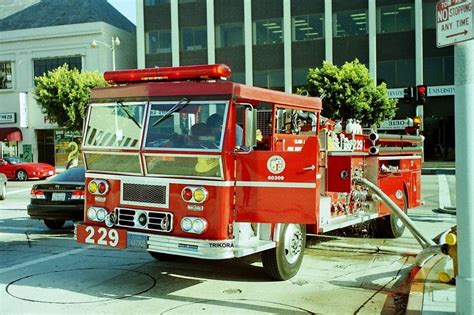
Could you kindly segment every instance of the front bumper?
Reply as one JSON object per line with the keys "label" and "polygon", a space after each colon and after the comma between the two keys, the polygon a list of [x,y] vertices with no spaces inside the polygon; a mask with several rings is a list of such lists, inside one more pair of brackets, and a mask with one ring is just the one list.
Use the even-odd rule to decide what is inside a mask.
{"label": "front bumper", "polygon": [[[243,244],[236,244],[233,239],[219,240],[208,240],[177,237],[166,235],[159,235],[137,232],[130,232],[123,229],[96,227],[92,229],[88,226],[82,224],[75,227],[78,242],[99,245],[95,238],[94,234],[109,235],[113,234],[118,236],[122,235],[126,237],[126,242],[123,240],[112,243],[108,242],[108,235],[105,239],[108,246],[120,248],[133,249],[139,249],[173,255],[213,260],[227,259],[241,257],[264,251],[276,247],[275,241],[267,241],[257,240]],[[83,235],[82,231],[87,231],[87,236]],[[111,233],[114,229],[118,233]],[[99,233],[92,232],[97,229]],[[111,244],[118,244],[118,246],[109,245]],[[104,231],[100,232],[101,228]]]}

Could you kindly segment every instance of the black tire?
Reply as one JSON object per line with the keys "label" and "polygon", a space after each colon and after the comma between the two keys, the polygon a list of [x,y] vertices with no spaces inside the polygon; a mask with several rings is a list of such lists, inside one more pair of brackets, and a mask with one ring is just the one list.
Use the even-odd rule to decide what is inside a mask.
{"label": "black tire", "polygon": [[3,186],[3,187],[0,188],[0,200],[5,200],[6,196],[6,182]]}
{"label": "black tire", "polygon": [[169,254],[167,254],[156,252],[149,251],[148,253],[154,258],[160,261],[171,261],[175,260],[177,256]]}
{"label": "black tire", "polygon": [[296,275],[300,268],[304,254],[306,242],[306,226],[298,224],[283,224],[280,230],[279,241],[276,248],[275,248],[262,252],[262,261],[264,270],[271,278],[278,280],[287,280]]}
{"label": "black tire", "polygon": [[[398,238],[402,236],[405,230],[405,226],[401,220],[394,214],[390,214],[381,218],[375,219],[373,223],[374,235],[375,237],[388,238]],[[405,192],[403,192],[403,207],[402,209],[405,214],[407,213],[407,198]]]}
{"label": "black tire", "polygon": [[22,169],[21,169],[17,170],[17,171],[15,176],[18,181],[27,181],[28,179],[28,175],[26,171]]}
{"label": "black tire", "polygon": [[59,229],[63,227],[65,223],[65,220],[49,220],[45,219],[44,222],[44,223],[48,228],[52,230]]}

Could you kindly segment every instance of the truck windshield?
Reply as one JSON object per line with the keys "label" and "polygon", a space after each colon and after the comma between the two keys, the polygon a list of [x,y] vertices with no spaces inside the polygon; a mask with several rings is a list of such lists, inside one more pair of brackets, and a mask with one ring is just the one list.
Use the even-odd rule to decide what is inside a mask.
{"label": "truck windshield", "polygon": [[145,107],[145,103],[122,103],[118,102],[113,104],[91,104],[90,114],[86,131],[85,146],[119,148],[139,148],[140,144],[140,137],[144,119]]}
{"label": "truck windshield", "polygon": [[163,102],[151,104],[150,114],[146,136],[145,148],[151,148],[173,150],[194,150],[217,151],[221,150],[223,137],[223,124],[226,115],[228,102],[222,101],[196,101],[182,100],[179,102]]}

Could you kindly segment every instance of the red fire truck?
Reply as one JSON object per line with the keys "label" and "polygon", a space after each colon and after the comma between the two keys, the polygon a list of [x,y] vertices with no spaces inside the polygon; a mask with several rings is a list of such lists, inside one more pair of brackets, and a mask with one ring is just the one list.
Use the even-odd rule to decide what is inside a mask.
{"label": "red fire truck", "polygon": [[84,222],[76,227],[77,240],[82,243],[121,248],[142,248],[158,259],[183,256],[207,259],[225,259],[245,256],[260,252],[264,269],[271,277],[282,280],[292,278],[300,270],[307,234],[318,234],[372,220],[375,233],[389,237],[398,237],[403,233],[404,225],[376,195],[355,178],[365,178],[377,186],[403,210],[420,205],[421,152],[420,137],[346,133],[337,130],[320,115],[322,104],[320,98],[306,97],[226,81],[232,71],[223,64],[113,71],[105,73],[105,79],[113,85],[92,90],[84,127],[82,148],[86,169],[86,194]]}

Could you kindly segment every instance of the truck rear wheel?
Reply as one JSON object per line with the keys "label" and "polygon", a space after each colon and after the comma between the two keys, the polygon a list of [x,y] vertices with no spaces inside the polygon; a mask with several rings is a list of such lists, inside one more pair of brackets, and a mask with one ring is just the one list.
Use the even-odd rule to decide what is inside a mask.
{"label": "truck rear wheel", "polygon": [[275,248],[262,252],[262,261],[264,270],[268,275],[277,280],[286,280],[292,278],[299,271],[303,258],[306,240],[306,226],[299,224],[283,224],[280,230],[279,241],[276,248]]}
{"label": "truck rear wheel", "polygon": [[[389,238],[397,238],[402,236],[405,230],[405,226],[402,221],[398,217],[398,216],[392,213],[392,214],[374,220],[373,225],[374,223],[374,236],[378,237]],[[407,213],[407,198],[405,192],[403,192],[403,205],[402,209],[404,213]]]}

